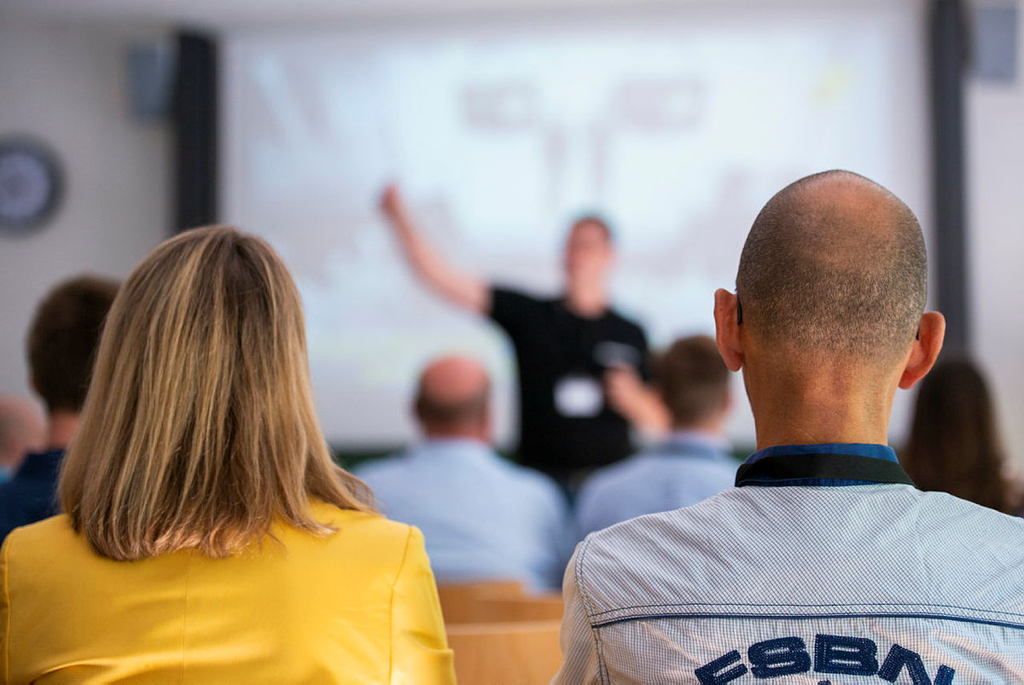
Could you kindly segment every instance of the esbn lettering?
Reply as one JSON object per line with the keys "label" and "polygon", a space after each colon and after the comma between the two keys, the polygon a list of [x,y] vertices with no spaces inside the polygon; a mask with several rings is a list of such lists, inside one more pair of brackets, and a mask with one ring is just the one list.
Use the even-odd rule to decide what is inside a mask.
{"label": "esbn lettering", "polygon": [[756,679],[769,679],[813,671],[817,673],[868,676],[877,676],[881,681],[895,682],[902,673],[907,673],[914,685],[951,685],[956,671],[945,665],[939,666],[933,678],[929,675],[920,654],[894,643],[879,664],[877,643],[867,638],[819,634],[814,639],[813,659],[802,637],[782,637],[756,643],[747,647],[746,664],[738,650],[731,651],[695,670],[695,674],[701,685],[723,685],[749,674]]}

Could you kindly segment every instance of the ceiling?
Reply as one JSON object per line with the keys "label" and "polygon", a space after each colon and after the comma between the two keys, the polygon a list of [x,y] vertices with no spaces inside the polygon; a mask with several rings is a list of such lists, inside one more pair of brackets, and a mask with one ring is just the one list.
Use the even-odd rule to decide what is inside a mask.
{"label": "ceiling", "polygon": [[[107,23],[163,23],[190,24],[213,28],[258,25],[301,25],[369,20],[410,19],[451,15],[502,14],[541,10],[559,11],[585,9],[661,8],[675,5],[692,4],[700,0],[2,0],[4,15],[69,22],[93,21]],[[753,4],[757,0],[731,0]]]}

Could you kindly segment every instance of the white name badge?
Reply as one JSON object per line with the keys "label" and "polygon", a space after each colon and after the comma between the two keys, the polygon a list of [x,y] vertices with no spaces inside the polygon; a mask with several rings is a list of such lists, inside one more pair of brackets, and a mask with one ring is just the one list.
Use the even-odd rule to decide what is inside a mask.
{"label": "white name badge", "polygon": [[563,416],[575,418],[587,418],[596,416],[601,412],[604,402],[604,395],[602,386],[596,379],[586,376],[569,376],[559,380],[555,385],[554,394],[554,403],[556,411]]}

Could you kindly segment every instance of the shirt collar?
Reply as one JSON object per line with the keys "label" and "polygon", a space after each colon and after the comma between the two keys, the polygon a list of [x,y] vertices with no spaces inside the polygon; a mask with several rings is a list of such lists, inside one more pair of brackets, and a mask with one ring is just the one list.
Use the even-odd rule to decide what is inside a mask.
{"label": "shirt collar", "polygon": [[14,475],[15,479],[27,478],[31,479],[44,478],[52,478],[58,473],[61,461],[65,452],[61,448],[38,453],[28,453]]}
{"label": "shirt collar", "polygon": [[737,487],[750,486],[782,487],[789,486],[847,486],[890,483],[914,484],[900,466],[893,450],[886,445],[825,443],[827,444],[774,446],[756,452],[747,459],[737,472],[736,483]]}
{"label": "shirt collar", "polygon": [[493,450],[489,445],[479,440],[468,438],[428,438],[415,445],[412,450],[412,454],[416,456],[422,456],[430,459],[468,457],[474,458],[481,454],[492,454]]}
{"label": "shirt collar", "polygon": [[658,453],[673,454],[679,453],[698,456],[717,456],[730,453],[731,447],[729,442],[720,436],[702,431],[690,430],[678,430],[672,432],[666,440],[660,444],[657,449]]}
{"label": "shirt collar", "polygon": [[772,446],[755,452],[743,463],[753,463],[772,456],[802,454],[828,454],[861,456],[875,458],[898,463],[898,459],[894,450],[887,445],[858,443],[824,443],[820,444],[808,444]]}

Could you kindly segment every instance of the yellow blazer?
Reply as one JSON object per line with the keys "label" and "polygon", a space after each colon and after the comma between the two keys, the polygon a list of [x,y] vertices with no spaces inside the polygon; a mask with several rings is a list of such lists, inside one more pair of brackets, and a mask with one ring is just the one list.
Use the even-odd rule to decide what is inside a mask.
{"label": "yellow blazer", "polygon": [[228,559],[210,559],[190,550],[134,562],[118,562],[99,556],[70,526],[67,516],[54,517],[10,533],[0,553],[0,675],[5,683],[337,683],[442,684],[454,682],[452,654],[448,648],[435,584],[419,530],[380,517],[314,504],[314,517],[338,527],[338,532],[324,540],[280,523],[271,531],[281,544],[268,540],[252,550]]}

